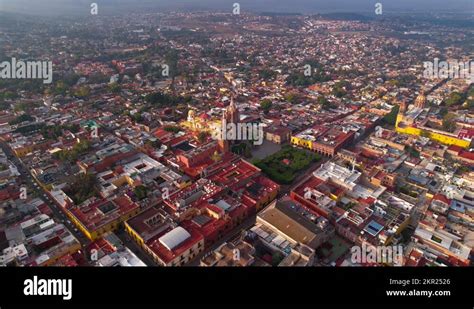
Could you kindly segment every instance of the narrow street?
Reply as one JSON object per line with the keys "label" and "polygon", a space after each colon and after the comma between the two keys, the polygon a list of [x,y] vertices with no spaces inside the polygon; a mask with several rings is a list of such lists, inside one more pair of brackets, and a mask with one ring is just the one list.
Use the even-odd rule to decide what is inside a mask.
{"label": "narrow street", "polygon": [[33,193],[44,201],[51,210],[54,218],[56,222],[60,223],[65,225],[72,234],[72,235],[78,239],[81,244],[83,248],[88,245],[90,241],[82,232],[78,230],[74,224],[70,222],[68,218],[60,208],[52,199],[39,185],[34,179],[28,169],[20,159],[16,157],[6,143],[0,141],[0,147],[5,153],[10,161],[14,163],[17,168],[23,182],[27,187],[30,192],[32,191]]}
{"label": "narrow street", "polygon": [[117,236],[127,248],[128,248],[143,262],[148,266],[160,266],[137,244],[136,244],[126,232],[123,227],[120,227],[115,233]]}

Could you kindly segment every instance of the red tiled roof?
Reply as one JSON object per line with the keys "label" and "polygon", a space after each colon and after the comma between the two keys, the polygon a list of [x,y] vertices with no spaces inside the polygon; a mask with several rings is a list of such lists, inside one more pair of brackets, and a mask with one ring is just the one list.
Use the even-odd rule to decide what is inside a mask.
{"label": "red tiled roof", "polygon": [[91,252],[94,249],[98,251],[102,251],[105,255],[106,254],[112,253],[116,251],[115,249],[109,242],[102,238],[101,238],[99,239],[98,239],[87,246],[87,252]]}
{"label": "red tiled roof", "polygon": [[210,119],[210,117],[207,113],[203,113],[199,116],[201,119],[205,119],[206,120]]}
{"label": "red tiled roof", "polygon": [[466,159],[474,161],[474,154],[473,152],[465,151],[460,152],[462,153],[458,153],[459,156]]}
{"label": "red tiled roof", "polygon": [[437,200],[443,202],[448,205],[450,205],[451,201],[451,200],[447,198],[447,197],[442,194],[438,194],[440,193],[434,195],[433,200]]}
{"label": "red tiled roof", "polygon": [[213,204],[208,204],[204,207],[206,208],[213,212],[218,214],[220,215],[224,215],[225,211],[221,208]]}
{"label": "red tiled roof", "polygon": [[77,262],[73,257],[71,254],[66,254],[56,261],[57,262],[53,264],[53,266],[70,267],[75,267],[79,266]]}
{"label": "red tiled roof", "polygon": [[366,197],[368,198],[363,199],[365,198],[359,198],[358,201],[364,203],[368,205],[371,205],[377,200],[372,197]]}
{"label": "red tiled roof", "polygon": [[0,200],[2,200],[2,201],[10,199],[10,194],[7,189],[3,189],[5,190],[0,190]]}
{"label": "red tiled roof", "polygon": [[204,237],[206,241],[211,238],[215,237],[216,233],[220,231],[224,231],[225,227],[228,222],[222,219],[218,219],[212,218],[210,222],[206,223],[203,227],[199,227],[191,221],[186,221],[182,223],[182,226],[186,229],[191,228],[191,226],[200,232]]}
{"label": "red tiled roof", "polygon": [[[140,206],[135,203],[126,195],[122,195],[112,200],[100,199],[93,202],[87,206],[83,205],[79,206],[70,205],[66,206],[69,210],[79,220],[90,230],[95,230],[106,224],[118,219],[122,216],[138,208]],[[107,213],[103,213],[99,208],[107,204],[113,204],[116,208]]]}
{"label": "red tiled roof", "polygon": [[256,175],[259,171],[259,169],[251,164],[243,160],[239,160],[239,161],[233,164],[229,164],[229,162],[223,162],[221,172],[217,174],[210,177],[212,181],[223,185],[230,186],[234,185],[243,180]]}
{"label": "red tiled roof", "polygon": [[200,241],[204,239],[202,234],[197,231],[196,229],[188,227],[186,230],[191,236],[180,244],[179,246],[170,251],[159,241],[159,238],[167,233],[173,229],[169,228],[147,242],[148,247],[166,264],[170,262],[174,259],[182,254],[192,247]]}
{"label": "red tiled roof", "polygon": [[320,184],[324,182],[324,181],[316,177],[312,176],[311,176],[304,182],[293,190],[295,193],[301,196],[304,196],[305,192],[305,188],[308,188],[306,187],[313,189],[320,185]]}
{"label": "red tiled roof", "polygon": [[459,146],[455,145],[450,145],[452,146],[449,146],[448,150],[451,151],[458,153],[463,150],[463,148]]}

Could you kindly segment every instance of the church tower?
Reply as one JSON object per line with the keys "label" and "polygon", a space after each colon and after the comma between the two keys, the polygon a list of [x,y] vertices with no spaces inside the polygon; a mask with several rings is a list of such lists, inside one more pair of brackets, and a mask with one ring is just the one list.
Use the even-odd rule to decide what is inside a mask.
{"label": "church tower", "polygon": [[406,101],[401,101],[399,107],[400,105],[399,112],[399,113],[404,114],[405,114],[405,113],[407,109],[407,105]]}
{"label": "church tower", "polygon": [[426,104],[426,97],[424,91],[422,90],[417,98],[416,97],[415,103],[415,107],[419,108],[420,109],[424,109]]}
{"label": "church tower", "polygon": [[226,124],[228,123],[226,117],[226,112],[224,111],[223,115],[222,113],[221,126],[221,130],[218,141],[218,145],[221,152],[225,154],[225,153],[229,151],[229,141],[225,138],[226,130]]}
{"label": "church tower", "polygon": [[225,112],[227,123],[232,123],[236,124],[240,122],[240,117],[239,112],[236,105],[235,104],[233,96],[232,96],[230,104],[226,109]]}
{"label": "church tower", "polygon": [[222,116],[221,127],[222,132],[219,141],[218,140],[219,147],[223,153],[224,153],[228,152],[232,143],[232,141],[227,140],[223,134],[227,133],[226,129],[227,124],[232,123],[236,125],[240,122],[240,115],[237,107],[235,104],[234,99],[235,98],[231,97],[231,101],[229,106],[224,111]]}
{"label": "church tower", "polygon": [[397,115],[396,118],[395,128],[397,128],[399,125],[399,123],[403,122],[405,114],[407,110],[408,105],[406,101],[404,100],[399,103],[399,110]]}

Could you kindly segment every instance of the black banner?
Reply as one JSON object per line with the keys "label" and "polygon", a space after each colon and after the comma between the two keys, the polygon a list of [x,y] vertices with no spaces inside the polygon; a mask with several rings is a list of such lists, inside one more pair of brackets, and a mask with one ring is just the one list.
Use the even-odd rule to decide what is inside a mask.
{"label": "black banner", "polygon": [[15,308],[20,305],[36,305],[49,304],[53,307],[65,308],[78,305],[143,304],[245,304],[251,303],[266,304],[351,304],[387,304],[400,305],[407,304],[456,305],[456,308],[472,308],[473,286],[473,268],[194,268],[190,267],[176,268],[152,268],[0,268],[1,287],[0,292],[0,305],[2,309]]}

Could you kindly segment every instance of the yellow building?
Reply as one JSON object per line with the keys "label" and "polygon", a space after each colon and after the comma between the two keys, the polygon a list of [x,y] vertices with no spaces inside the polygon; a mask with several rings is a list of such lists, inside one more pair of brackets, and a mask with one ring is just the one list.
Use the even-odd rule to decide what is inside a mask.
{"label": "yellow building", "polygon": [[186,120],[181,122],[180,125],[185,128],[191,131],[200,132],[204,132],[209,133],[214,137],[216,133],[221,127],[221,123],[220,119],[212,119],[209,117],[201,117],[196,115],[194,110],[190,110],[188,113],[188,116]]}
{"label": "yellow building", "polygon": [[312,146],[313,142],[310,140],[302,138],[303,137],[292,136],[291,139],[291,144],[311,150],[313,149]]}
{"label": "yellow building", "polygon": [[405,134],[427,137],[432,140],[449,146],[454,145],[464,148],[470,148],[471,141],[463,139],[449,133],[424,127],[420,123],[420,126],[415,126],[415,121],[418,116],[424,107],[426,100],[422,93],[415,101],[415,106],[406,114],[406,104],[402,102],[399,112],[397,116],[395,128],[397,132]]}
{"label": "yellow building", "polygon": [[74,205],[74,202],[60,189],[50,193],[52,197],[61,207],[72,223],[88,238],[92,241],[109,232],[115,231],[119,227],[121,223],[137,215],[141,210],[139,205],[135,203],[126,195],[120,196],[109,200],[97,199],[91,202],[87,205]]}
{"label": "yellow building", "polygon": [[118,229],[121,223],[131,218],[136,215],[140,212],[139,208],[134,210],[119,217],[115,220],[109,222],[97,228],[93,228],[85,226],[73,213],[66,209],[66,214],[68,217],[83,234],[89,239],[93,241],[97,239],[110,232],[113,232]]}
{"label": "yellow building", "polygon": [[28,154],[32,152],[34,149],[33,145],[29,144],[28,145],[24,145],[15,147],[14,146],[13,151],[18,158],[20,158],[24,157]]}

